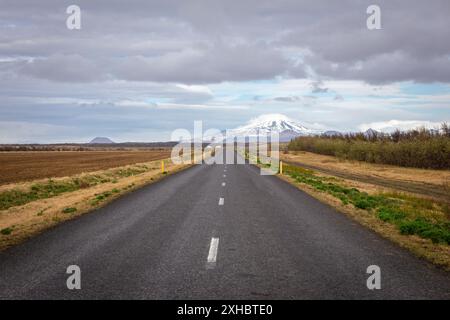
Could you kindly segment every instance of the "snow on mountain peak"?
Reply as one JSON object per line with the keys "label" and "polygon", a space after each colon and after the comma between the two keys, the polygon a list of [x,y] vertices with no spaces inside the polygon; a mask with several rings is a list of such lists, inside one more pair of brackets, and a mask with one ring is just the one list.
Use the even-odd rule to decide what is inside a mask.
{"label": "snow on mountain peak", "polygon": [[250,120],[247,124],[234,129],[229,131],[232,135],[239,136],[247,136],[266,135],[273,131],[277,132],[280,134],[284,133],[288,133],[292,135],[307,135],[313,133],[314,130],[310,130],[305,127],[299,123],[291,119],[284,115],[280,114],[266,114]]}

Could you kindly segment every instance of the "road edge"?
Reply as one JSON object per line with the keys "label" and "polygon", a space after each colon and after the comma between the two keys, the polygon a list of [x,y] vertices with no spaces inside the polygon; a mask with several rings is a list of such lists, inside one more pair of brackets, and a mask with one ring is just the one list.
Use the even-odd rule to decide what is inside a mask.
{"label": "road edge", "polygon": [[[126,195],[145,187],[162,181],[166,178],[180,172],[188,169],[194,166],[194,164],[186,164],[173,167],[163,173],[158,173],[141,180],[135,181],[123,189],[120,189],[120,192],[112,194],[100,202],[94,204],[86,205],[78,209],[74,214],[59,215],[58,219],[53,219],[49,222],[37,225],[33,225],[22,232],[17,233],[13,233],[4,239],[5,235],[0,235],[0,247],[0,252],[1,252],[27,241],[39,235],[60,225],[65,222],[75,219],[95,211]],[[62,198],[72,194],[70,193],[48,199],[38,200],[31,204],[35,204],[40,201],[44,203],[49,200],[58,202],[60,196]],[[21,207],[16,207],[15,210],[20,210]],[[80,203],[75,203],[72,205],[77,205]],[[25,204],[23,207],[30,204]]]}
{"label": "road edge", "polygon": [[413,235],[403,235],[393,226],[378,219],[365,211],[347,205],[343,205],[339,200],[325,193],[320,192],[306,185],[299,183],[292,178],[284,175],[277,174],[276,177],[286,182],[339,212],[343,214],[384,238],[407,250],[412,253],[417,257],[431,263],[440,269],[450,272],[450,263],[444,259],[437,258],[435,251],[443,251],[442,246],[434,244],[430,241]]}

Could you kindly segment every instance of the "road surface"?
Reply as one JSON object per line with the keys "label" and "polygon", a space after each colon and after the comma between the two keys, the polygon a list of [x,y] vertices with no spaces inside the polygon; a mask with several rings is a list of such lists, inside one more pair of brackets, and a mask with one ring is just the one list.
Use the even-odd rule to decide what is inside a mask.
{"label": "road surface", "polygon": [[[450,298],[450,275],[421,260],[285,182],[273,176],[261,176],[255,165],[198,165],[124,196],[101,209],[60,225],[26,242],[0,254],[0,299],[344,299],[389,299]],[[369,290],[366,285],[367,269],[372,264],[381,268],[381,290]],[[71,265],[78,265],[81,271],[81,290],[68,290],[66,268]]]}

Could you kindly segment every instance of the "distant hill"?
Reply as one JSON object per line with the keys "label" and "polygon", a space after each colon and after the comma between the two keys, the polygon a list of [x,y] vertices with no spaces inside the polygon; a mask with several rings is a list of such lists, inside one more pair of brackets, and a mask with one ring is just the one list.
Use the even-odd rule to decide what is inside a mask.
{"label": "distant hill", "polygon": [[370,139],[371,138],[377,137],[377,136],[381,134],[381,133],[371,128],[368,129],[363,133],[365,137]]}
{"label": "distant hill", "polygon": [[114,144],[115,142],[110,139],[106,137],[97,137],[95,138],[88,143],[90,144]]}

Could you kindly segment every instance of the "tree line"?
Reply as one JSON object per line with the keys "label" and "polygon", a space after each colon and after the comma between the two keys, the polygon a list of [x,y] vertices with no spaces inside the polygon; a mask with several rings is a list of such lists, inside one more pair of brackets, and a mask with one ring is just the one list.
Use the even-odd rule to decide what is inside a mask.
{"label": "tree line", "polygon": [[363,133],[354,133],[327,135],[325,134],[314,136],[298,137],[292,140],[288,146],[288,150],[297,151],[306,151],[326,155],[335,156],[343,159],[363,161],[381,164],[386,164],[409,167],[437,169],[450,169],[450,128],[447,123],[443,123],[440,130],[432,130],[424,128],[419,128],[407,131],[403,131],[397,130],[391,133],[382,133],[374,131]]}

